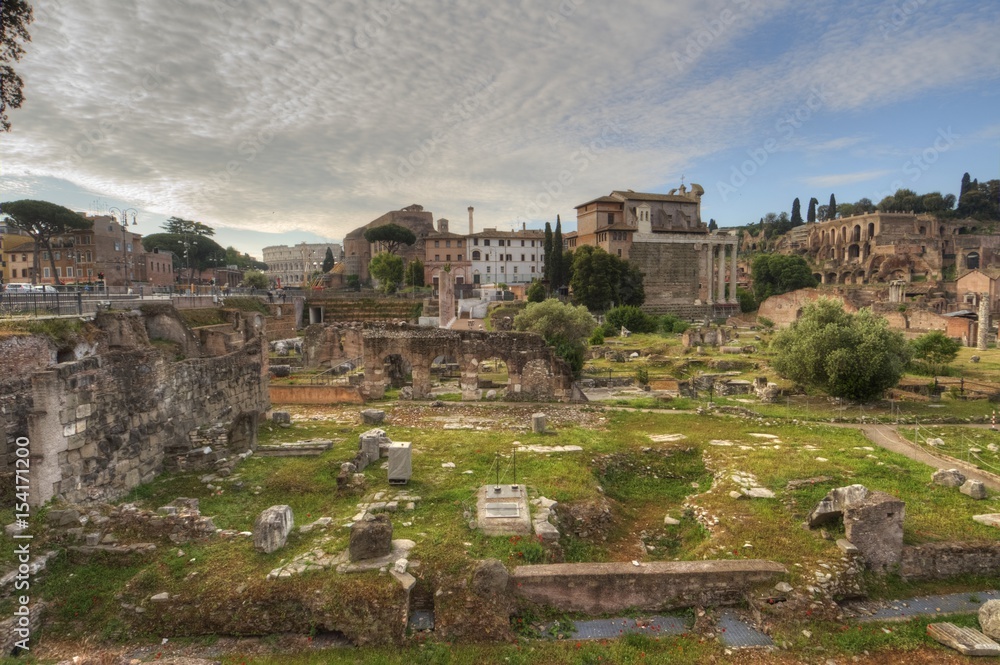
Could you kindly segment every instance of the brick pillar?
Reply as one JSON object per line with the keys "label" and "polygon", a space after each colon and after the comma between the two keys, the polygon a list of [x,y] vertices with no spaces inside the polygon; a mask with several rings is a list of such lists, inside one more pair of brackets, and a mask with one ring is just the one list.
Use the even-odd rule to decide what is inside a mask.
{"label": "brick pillar", "polygon": [[989,293],[982,293],[980,297],[978,315],[978,323],[977,348],[982,351],[987,349],[988,334],[990,327],[990,298]]}
{"label": "brick pillar", "polygon": [[708,250],[707,255],[707,283],[708,289],[707,304],[714,304],[713,293],[714,273],[714,256],[715,246],[710,243],[707,246]]}

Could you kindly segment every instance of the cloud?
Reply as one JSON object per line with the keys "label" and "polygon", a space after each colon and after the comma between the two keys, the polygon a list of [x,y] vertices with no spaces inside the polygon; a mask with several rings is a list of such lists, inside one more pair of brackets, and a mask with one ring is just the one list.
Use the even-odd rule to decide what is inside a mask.
{"label": "cloud", "polygon": [[874,170],[870,171],[840,174],[833,174],[805,177],[800,180],[811,187],[835,187],[869,181],[884,177],[892,173],[892,170]]}
{"label": "cloud", "polygon": [[[431,0],[347,0],[332,5],[322,0],[214,0],[205,3],[101,0],[80,4],[59,0],[38,0],[30,47],[20,69],[25,79],[26,106],[12,115],[15,130],[3,140],[6,175],[56,178],[157,214],[199,219],[212,225],[275,232],[302,229],[335,238],[389,210],[419,202],[439,216],[463,220],[467,205],[475,206],[478,223],[499,226],[539,217],[572,216],[572,206],[618,187],[643,189],[674,181],[713,154],[753,146],[776,133],[775,123],[820,89],[825,117],[853,114],[939,90],[997,80],[994,63],[1000,60],[1000,21],[985,1],[915,11],[888,34],[878,26],[890,12],[861,2],[799,5],[788,0],[680,0],[670,3],[626,0],[610,5],[589,0],[483,2]],[[862,140],[850,135],[813,144],[805,137],[786,146],[801,153],[842,150]],[[807,44],[792,36],[784,46],[773,35],[795,35],[788,25],[809,26]],[[866,174],[815,177],[818,184],[842,184]]]}

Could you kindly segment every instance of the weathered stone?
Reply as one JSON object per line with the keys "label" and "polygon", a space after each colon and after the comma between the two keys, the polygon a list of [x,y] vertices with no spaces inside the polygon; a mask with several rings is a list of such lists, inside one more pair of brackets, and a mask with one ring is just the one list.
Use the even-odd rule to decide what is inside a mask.
{"label": "weathered stone", "polygon": [[496,559],[486,559],[478,562],[472,576],[472,590],[479,595],[499,595],[506,592],[509,581],[509,574],[503,563]]}
{"label": "weathered stone", "polygon": [[978,619],[983,632],[988,636],[995,639],[1000,639],[1000,600],[993,599],[986,602],[981,606],[978,612]]}
{"label": "weathered stone", "polygon": [[971,628],[959,627],[951,623],[932,623],[927,626],[927,635],[942,644],[958,651],[964,655],[973,656],[1000,656],[1000,645],[982,633]]}
{"label": "weathered stone", "polygon": [[275,378],[285,378],[291,376],[291,366],[286,364],[273,364],[269,366],[269,371]]}
{"label": "weathered stone", "polygon": [[974,515],[972,519],[977,522],[992,527],[1000,528],[1000,513],[995,513],[991,514]]}
{"label": "weathered stone", "polygon": [[973,480],[967,480],[960,488],[960,492],[969,496],[974,499],[981,500],[988,498],[987,491],[985,486],[981,481]]}
{"label": "weathered stone", "polygon": [[936,484],[948,487],[960,487],[965,483],[966,477],[957,469],[940,469],[932,475],[932,482]]}
{"label": "weathered stone", "polygon": [[383,423],[385,419],[385,411],[376,409],[366,409],[360,412],[363,424],[379,425]]}
{"label": "weathered stone", "polygon": [[848,540],[857,547],[870,568],[877,571],[886,571],[900,563],[903,549],[903,523],[905,516],[905,503],[883,492],[870,492],[863,501],[850,504],[844,511],[845,534]]}
{"label": "weathered stone", "polygon": [[272,553],[285,545],[288,535],[294,526],[294,518],[291,508],[286,505],[276,505],[265,509],[256,519],[253,532],[253,541],[255,549],[264,553]]}
{"label": "weathered stone", "polygon": [[170,598],[170,594],[167,592],[162,592],[151,596],[150,600],[154,602],[167,602]]}
{"label": "weathered stone", "polygon": [[545,434],[547,423],[547,416],[543,413],[534,413],[531,417],[532,432],[536,434]]}
{"label": "weathered stone", "polygon": [[349,559],[353,562],[368,559],[372,559],[388,555],[391,551],[392,541],[392,524],[388,516],[381,514],[375,516],[369,521],[360,521],[353,524],[350,534],[349,551]]}
{"label": "weathered stone", "polygon": [[760,487],[752,487],[743,491],[745,495],[751,498],[775,498],[774,492],[768,489]]}
{"label": "weathered stone", "polygon": [[664,526],[675,526],[680,524],[680,520],[679,520],[668,515],[664,519]]}
{"label": "weathered stone", "polygon": [[50,510],[47,515],[47,520],[50,526],[57,528],[74,526],[79,526],[82,513],[75,508],[71,508],[63,510]]}
{"label": "weathered stone", "polygon": [[291,417],[289,412],[283,411],[273,411],[272,414],[272,422],[276,424],[287,424],[291,422]]}
{"label": "weathered stone", "polygon": [[367,456],[369,463],[373,463],[379,459],[381,454],[381,446],[390,444],[391,440],[383,429],[375,428],[362,433],[359,437],[359,450]]}
{"label": "weathered stone", "polygon": [[846,507],[862,502],[868,497],[869,491],[864,485],[856,484],[831,490],[824,499],[820,501],[807,518],[810,528],[815,528],[835,521],[841,517]]}

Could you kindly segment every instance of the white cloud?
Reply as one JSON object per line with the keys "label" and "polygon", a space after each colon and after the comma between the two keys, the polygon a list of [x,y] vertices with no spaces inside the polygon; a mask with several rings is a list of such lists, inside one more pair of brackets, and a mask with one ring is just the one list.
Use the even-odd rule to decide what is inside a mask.
{"label": "white cloud", "polygon": [[888,170],[872,170],[872,171],[838,174],[833,174],[805,177],[800,180],[811,187],[835,187],[870,181],[887,176],[894,171]]}
{"label": "white cloud", "polygon": [[[306,229],[334,238],[392,208],[419,202],[439,216],[463,220],[467,205],[475,206],[480,224],[499,225],[533,216],[570,216],[575,204],[619,187],[642,189],[675,179],[709,155],[776,135],[775,120],[798,109],[816,88],[823,92],[822,114],[850,114],[953,86],[996,80],[994,63],[1000,61],[1000,22],[985,2],[916,12],[888,33],[878,28],[887,8],[858,2],[802,6],[787,0],[682,0],[670,3],[624,0],[613,5],[588,0],[479,2],[395,0],[346,1],[216,0],[203,4],[169,0],[96,0],[86,3],[39,0],[31,43],[20,69],[26,81],[26,106],[12,115],[14,130],[4,141],[5,174],[55,177],[163,215],[180,215],[218,225],[267,231]],[[823,142],[793,141],[786,148],[800,152],[841,150],[862,140],[849,135]],[[774,46],[788,23],[810,26],[808,42]]]}

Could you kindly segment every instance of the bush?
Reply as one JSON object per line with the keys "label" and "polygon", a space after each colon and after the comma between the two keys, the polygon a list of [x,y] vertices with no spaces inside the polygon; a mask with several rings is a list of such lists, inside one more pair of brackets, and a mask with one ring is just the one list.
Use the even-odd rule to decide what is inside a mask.
{"label": "bush", "polygon": [[676,315],[670,314],[666,314],[659,317],[659,327],[661,332],[665,334],[670,334],[674,333],[678,334],[682,333],[690,327],[689,323],[680,319]]}
{"label": "bush", "polygon": [[766,317],[758,316],[757,321],[758,325],[759,325],[765,329],[773,329],[775,325],[774,321]]}
{"label": "bush", "polygon": [[594,331],[590,337],[588,343],[593,346],[602,345],[605,341],[605,337],[602,328],[598,326]]}
{"label": "bush", "polygon": [[599,328],[605,338],[613,337],[617,337],[620,333],[620,328],[617,328],[609,322],[605,321]]}
{"label": "bush", "polygon": [[541,302],[545,300],[545,287],[540,281],[534,280],[529,286],[526,291],[526,298],[529,303]]}
{"label": "bush", "polygon": [[649,333],[656,332],[658,328],[658,323],[655,317],[650,316],[643,311],[639,307],[628,305],[611,308],[607,313],[605,320],[619,330],[623,327],[634,333]]}
{"label": "bush", "polygon": [[635,372],[636,380],[639,384],[644,386],[649,384],[649,376],[648,369],[644,367],[638,367]]}
{"label": "bush", "polygon": [[759,307],[752,291],[738,287],[737,288],[736,293],[740,308],[741,313],[747,313],[755,311]]}

